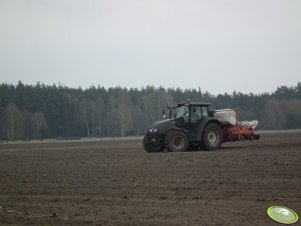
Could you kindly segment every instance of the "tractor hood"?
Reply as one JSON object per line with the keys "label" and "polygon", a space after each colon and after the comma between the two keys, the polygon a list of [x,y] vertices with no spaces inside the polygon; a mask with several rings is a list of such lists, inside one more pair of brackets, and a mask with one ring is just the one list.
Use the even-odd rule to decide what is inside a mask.
{"label": "tractor hood", "polygon": [[155,133],[164,134],[170,130],[170,129],[175,127],[175,121],[177,121],[173,118],[174,119],[167,119],[160,121],[158,121],[151,125],[148,131],[146,132],[149,133]]}

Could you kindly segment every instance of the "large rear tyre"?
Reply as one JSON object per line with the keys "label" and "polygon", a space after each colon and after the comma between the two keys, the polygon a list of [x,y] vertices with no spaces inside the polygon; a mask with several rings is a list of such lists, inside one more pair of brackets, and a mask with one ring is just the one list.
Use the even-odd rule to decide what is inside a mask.
{"label": "large rear tyre", "polygon": [[164,145],[162,141],[158,142],[154,142],[150,140],[149,139],[146,135],[145,135],[143,139],[143,145],[144,149],[148,152],[161,152],[165,149]]}
{"label": "large rear tyre", "polygon": [[212,150],[220,148],[222,144],[223,140],[222,131],[219,125],[215,123],[209,123],[206,127],[203,134],[202,145],[206,150]]}
{"label": "large rear tyre", "polygon": [[184,132],[175,130],[168,133],[165,139],[165,146],[168,151],[177,152],[182,152],[187,151],[190,145],[190,142],[188,137]]}

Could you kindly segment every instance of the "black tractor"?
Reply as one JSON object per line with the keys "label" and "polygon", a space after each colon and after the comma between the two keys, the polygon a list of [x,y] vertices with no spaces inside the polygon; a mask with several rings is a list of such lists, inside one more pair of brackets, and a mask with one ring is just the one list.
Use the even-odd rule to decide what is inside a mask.
{"label": "black tractor", "polygon": [[[148,152],[161,152],[167,149],[167,151],[182,152],[187,150],[200,149],[211,150],[220,148],[223,141],[222,123],[214,117],[213,112],[209,110],[210,103],[196,102],[192,102],[188,101],[188,102],[168,107],[169,111],[169,118],[161,121],[155,122],[147,131],[143,139],[143,143],[144,149]],[[165,118],[165,112],[163,112]]]}

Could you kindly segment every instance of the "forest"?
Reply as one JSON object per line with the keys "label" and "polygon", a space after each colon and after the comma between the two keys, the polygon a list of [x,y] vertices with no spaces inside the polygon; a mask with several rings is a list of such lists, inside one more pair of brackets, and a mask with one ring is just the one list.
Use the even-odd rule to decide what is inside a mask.
{"label": "forest", "polygon": [[258,94],[237,92],[214,95],[200,89],[192,89],[168,88],[148,86],[140,88],[123,88],[119,87],[109,88],[91,86],[87,89],[77,88],[69,88],[60,84],[47,85],[40,83],[33,85],[26,85],[20,81],[15,85],[4,83],[0,84],[0,141],[57,138],[77,139],[83,137],[106,137],[129,136],[140,136],[144,134],[149,125],[158,120],[162,119],[162,111],[169,105],[189,100],[207,102],[212,104],[212,109],[235,108],[239,109],[239,120],[259,120],[258,129],[292,129],[301,128],[301,83],[291,87],[280,86],[272,93],[264,93]]}

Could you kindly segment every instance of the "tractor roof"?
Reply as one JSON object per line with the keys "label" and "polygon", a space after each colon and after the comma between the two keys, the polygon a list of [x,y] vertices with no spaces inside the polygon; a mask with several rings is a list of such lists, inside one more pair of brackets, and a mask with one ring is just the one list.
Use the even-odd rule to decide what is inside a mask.
{"label": "tractor roof", "polygon": [[186,106],[190,105],[201,106],[207,106],[212,105],[210,103],[200,102],[193,102],[187,101],[189,102],[177,104],[172,107],[178,107],[186,105]]}

